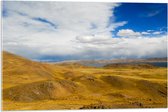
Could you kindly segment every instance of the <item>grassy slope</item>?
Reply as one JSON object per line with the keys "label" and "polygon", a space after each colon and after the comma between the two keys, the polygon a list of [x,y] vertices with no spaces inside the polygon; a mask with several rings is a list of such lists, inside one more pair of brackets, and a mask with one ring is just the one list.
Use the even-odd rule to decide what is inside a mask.
{"label": "grassy slope", "polygon": [[3,51],[3,106],[4,110],[28,110],[35,109],[39,110],[44,109],[80,109],[97,108],[122,108],[151,107],[166,107],[167,89],[166,80],[167,82],[166,68],[161,68],[153,67],[146,65],[135,66],[131,65],[123,66],[109,66],[104,68],[100,68],[86,67],[73,63],[74,64],[47,64],[35,62],[25,59],[19,56],[14,55]]}

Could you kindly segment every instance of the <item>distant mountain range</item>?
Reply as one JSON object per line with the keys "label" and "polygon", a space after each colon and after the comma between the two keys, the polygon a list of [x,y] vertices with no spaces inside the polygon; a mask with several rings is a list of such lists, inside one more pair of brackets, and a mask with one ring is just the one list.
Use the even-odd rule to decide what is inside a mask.
{"label": "distant mountain range", "polygon": [[67,61],[55,62],[48,62],[51,63],[61,64],[64,63],[77,63],[82,65],[91,66],[101,67],[109,64],[124,63],[152,63],[161,62],[165,62],[165,63],[167,62],[167,58],[165,57],[163,58],[153,58],[139,59],[120,59],[106,60],[71,60]]}

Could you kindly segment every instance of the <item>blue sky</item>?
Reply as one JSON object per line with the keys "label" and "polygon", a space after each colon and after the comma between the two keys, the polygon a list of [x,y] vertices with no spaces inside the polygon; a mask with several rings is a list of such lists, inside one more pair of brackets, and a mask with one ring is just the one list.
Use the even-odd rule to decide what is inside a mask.
{"label": "blue sky", "polygon": [[3,29],[4,33],[3,38],[3,44],[4,50],[20,55],[33,60],[50,61],[75,60],[78,59],[103,59],[126,58],[139,58],[162,57],[166,57],[167,55],[167,12],[167,4],[136,3],[86,3],[64,2],[33,2],[29,1],[25,2],[7,1],[9,2],[3,2]]}
{"label": "blue sky", "polygon": [[136,31],[141,32],[149,30],[159,31],[160,30],[166,32],[167,30],[167,4],[151,3],[123,3],[121,6],[116,8],[114,13],[116,16],[116,21],[128,21],[128,24],[125,25],[116,29],[116,33],[118,29],[126,29],[124,28],[134,29]]}

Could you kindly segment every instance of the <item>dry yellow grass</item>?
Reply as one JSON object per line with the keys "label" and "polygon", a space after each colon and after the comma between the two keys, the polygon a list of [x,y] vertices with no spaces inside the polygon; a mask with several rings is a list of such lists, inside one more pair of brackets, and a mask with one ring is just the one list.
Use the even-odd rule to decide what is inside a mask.
{"label": "dry yellow grass", "polygon": [[150,108],[167,107],[167,68],[152,67],[147,65],[142,65],[137,67],[133,66],[123,66],[118,67],[110,66],[102,68],[88,67],[83,66],[75,63],[67,64],[50,64],[35,62],[29,60],[22,57],[11,54],[12,53],[3,52],[3,110],[41,110],[64,109],[79,109],[118,108]]}

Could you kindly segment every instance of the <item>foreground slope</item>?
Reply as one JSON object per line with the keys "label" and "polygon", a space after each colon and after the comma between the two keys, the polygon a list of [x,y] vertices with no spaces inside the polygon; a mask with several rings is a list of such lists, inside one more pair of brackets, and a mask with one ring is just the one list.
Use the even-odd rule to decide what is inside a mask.
{"label": "foreground slope", "polygon": [[133,108],[140,107],[144,108],[159,107],[167,107],[167,79],[166,68],[161,68],[150,65],[123,65],[125,66],[119,64],[115,65],[109,65],[100,68],[90,67],[83,66],[77,63],[50,64],[42,63],[38,62],[34,62],[24,58],[7,52],[3,52],[3,110],[33,110],[31,109],[39,110],[46,109],[44,110],[61,109],[85,109],[94,108],[92,109],[101,108]]}

